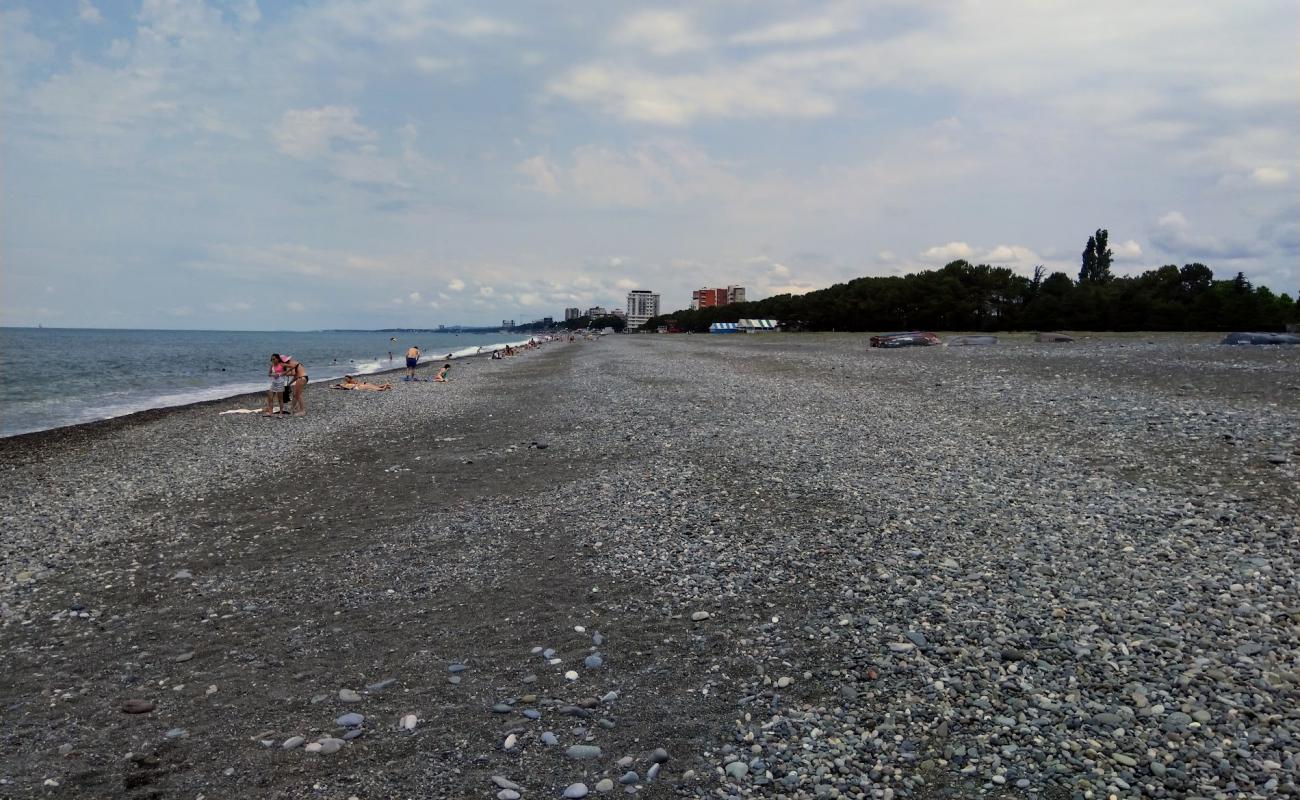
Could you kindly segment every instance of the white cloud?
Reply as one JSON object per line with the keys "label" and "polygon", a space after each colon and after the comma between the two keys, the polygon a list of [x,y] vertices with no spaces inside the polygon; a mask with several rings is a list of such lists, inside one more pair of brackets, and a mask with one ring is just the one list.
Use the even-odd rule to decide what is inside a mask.
{"label": "white cloud", "polygon": [[641,11],[626,19],[616,30],[612,38],[614,43],[621,46],[641,48],[657,56],[670,56],[705,47],[708,40],[696,30],[692,18],[684,13],[664,10]]}
{"label": "white cloud", "polygon": [[[465,281],[459,278],[453,278],[448,282],[447,287],[450,291],[459,292],[463,291],[465,289],[466,285]],[[449,299],[444,294],[443,299]]]}
{"label": "white cloud", "polygon": [[408,295],[409,302],[416,303],[422,302],[422,297],[420,292],[410,292]]}
{"label": "white cloud", "polygon": [[479,287],[478,292],[479,296],[486,298],[492,296],[495,291],[493,287],[485,285]]}
{"label": "white cloud", "polygon": [[945,263],[961,259],[970,260],[974,255],[974,249],[965,242],[950,242],[946,244],[931,247],[922,252],[920,257],[926,261],[937,263]]}
{"label": "white cloud", "polygon": [[545,156],[537,155],[520,162],[516,167],[516,171],[529,179],[534,190],[550,195],[558,194],[560,190],[559,183],[555,168]]}
{"label": "white cloud", "polygon": [[1287,170],[1273,166],[1265,166],[1254,169],[1249,176],[1253,182],[1259,185],[1266,186],[1273,186],[1285,184],[1289,181],[1290,175]]}
{"label": "white cloud", "polygon": [[669,126],[684,126],[701,118],[724,117],[792,117],[813,118],[829,115],[836,109],[831,95],[791,79],[777,64],[763,64],[747,67],[725,68],[702,73],[661,75],[643,69],[601,64],[590,64],[575,68],[548,84],[548,92],[576,103],[597,106],[607,113],[632,121]]}
{"label": "white cloud", "polygon": [[1112,253],[1114,258],[1119,261],[1137,261],[1141,259],[1143,255],[1143,251],[1139,243],[1131,239],[1111,246]]}
{"label": "white cloud", "polygon": [[349,107],[328,106],[317,108],[286,110],[271,131],[278,150],[297,159],[308,159],[320,157],[331,153],[335,141],[353,143],[372,142],[378,138],[376,132],[356,121],[357,109]]}
{"label": "white cloud", "polygon": [[811,42],[837,36],[858,28],[856,20],[844,15],[825,15],[784,21],[745,31],[730,37],[733,43],[745,45],[767,45]]}
{"label": "white cloud", "polygon": [[89,0],[79,0],[78,11],[78,19],[82,22],[90,24],[98,24],[103,22],[103,16],[97,7]]}

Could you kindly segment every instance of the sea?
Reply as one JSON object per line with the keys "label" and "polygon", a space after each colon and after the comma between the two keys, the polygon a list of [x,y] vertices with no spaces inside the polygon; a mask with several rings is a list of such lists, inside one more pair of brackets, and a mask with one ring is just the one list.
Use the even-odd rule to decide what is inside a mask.
{"label": "sea", "polygon": [[0,327],[0,437],[115,417],[147,409],[174,406],[267,390],[267,366],[272,352],[291,356],[305,365],[313,382],[404,367],[404,353],[412,343],[421,347],[423,363],[448,357],[465,358],[503,345],[527,342],[527,334],[501,333],[320,331],[316,332],[281,332],[35,328]]}

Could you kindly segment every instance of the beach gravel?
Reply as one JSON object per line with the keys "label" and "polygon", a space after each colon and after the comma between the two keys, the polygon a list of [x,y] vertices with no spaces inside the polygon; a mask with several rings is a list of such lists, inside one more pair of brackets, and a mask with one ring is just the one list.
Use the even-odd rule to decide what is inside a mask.
{"label": "beach gravel", "polygon": [[307,418],[216,414],[260,401],[247,397],[1,440],[0,652],[6,752],[0,796],[147,797],[585,796],[588,785],[654,797],[921,798],[990,796],[1208,798],[1300,797],[1300,575],[1296,550],[1300,349],[1219,347],[1213,335],[1099,335],[1061,346],[1010,336],[999,347],[870,351],[862,335],[628,336],[550,345],[506,361],[466,361],[451,384],[404,384],[377,396],[309,387]]}

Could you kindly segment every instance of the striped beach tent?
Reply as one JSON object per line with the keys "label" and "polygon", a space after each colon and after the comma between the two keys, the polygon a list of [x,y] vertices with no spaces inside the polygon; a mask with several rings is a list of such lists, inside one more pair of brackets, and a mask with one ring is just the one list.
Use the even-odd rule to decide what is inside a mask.
{"label": "striped beach tent", "polygon": [[767,331],[775,331],[779,329],[779,324],[776,320],[766,319],[742,319],[736,324],[739,330],[748,332]]}
{"label": "striped beach tent", "polygon": [[712,333],[734,333],[738,332],[738,328],[737,323],[725,322],[715,322],[710,325],[709,332]]}

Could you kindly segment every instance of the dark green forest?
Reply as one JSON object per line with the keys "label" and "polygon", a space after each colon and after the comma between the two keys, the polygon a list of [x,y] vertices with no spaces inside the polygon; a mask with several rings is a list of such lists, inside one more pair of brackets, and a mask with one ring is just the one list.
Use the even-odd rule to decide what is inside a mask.
{"label": "dark green forest", "polygon": [[1253,286],[1242,273],[1220,281],[1206,264],[1167,265],[1132,277],[1113,276],[1106,230],[1097,230],[1084,249],[1078,279],[1059,271],[1046,276],[1040,266],[1032,279],[1015,273],[1011,269],[957,260],[939,269],[900,276],[860,278],[801,295],[782,294],[758,301],[698,310],[682,310],[651,319],[642,330],[666,326],[684,331],[705,332],[713,322],[733,322],[743,318],[774,318],[788,328],[822,331],[941,330],[998,331],[1026,330],[1173,331],[1284,330],[1287,323],[1300,322],[1300,305],[1287,294],[1277,295],[1265,286]]}

